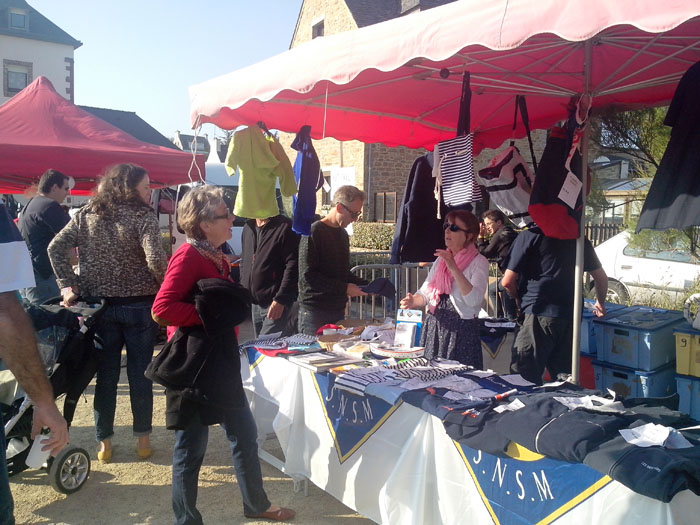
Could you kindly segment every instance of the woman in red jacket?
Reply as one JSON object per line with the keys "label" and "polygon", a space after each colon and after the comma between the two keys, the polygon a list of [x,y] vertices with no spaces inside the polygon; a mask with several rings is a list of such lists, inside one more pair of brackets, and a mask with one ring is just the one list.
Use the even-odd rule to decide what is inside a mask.
{"label": "woman in red jacket", "polygon": [[[203,519],[196,507],[198,477],[207,446],[209,424],[218,423],[223,427],[232,450],[234,466],[242,495],[245,517],[285,521],[294,517],[294,511],[271,505],[263,488],[260,464],[258,456],[256,423],[246,401],[241,399],[240,409],[220,409],[212,423],[210,406],[202,406],[191,411],[192,403],[178,420],[187,422],[182,429],[177,430],[173,455],[172,501],[176,524],[201,524]],[[220,247],[230,238],[234,217],[226,207],[221,188],[202,186],[189,191],[178,206],[178,224],[186,232],[187,240],[171,258],[163,283],[156,297],[151,313],[158,324],[183,327],[203,324],[192,300],[194,285],[202,279],[213,278],[229,279],[229,262]],[[241,382],[240,375],[230,380]],[[179,407],[167,407],[169,413]]]}

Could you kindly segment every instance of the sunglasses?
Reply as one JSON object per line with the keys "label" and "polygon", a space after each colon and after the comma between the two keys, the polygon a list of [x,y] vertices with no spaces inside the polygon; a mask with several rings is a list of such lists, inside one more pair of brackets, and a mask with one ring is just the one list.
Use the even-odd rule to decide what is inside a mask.
{"label": "sunglasses", "polygon": [[459,227],[455,224],[451,224],[447,222],[446,221],[443,225],[443,230],[448,230],[448,229],[452,232],[456,232],[461,231],[465,233],[472,233],[467,230]]}
{"label": "sunglasses", "polygon": [[362,212],[362,210],[355,212],[354,212],[347,207],[347,206],[342,203],[338,203],[354,218],[352,219],[357,219],[361,216]]}

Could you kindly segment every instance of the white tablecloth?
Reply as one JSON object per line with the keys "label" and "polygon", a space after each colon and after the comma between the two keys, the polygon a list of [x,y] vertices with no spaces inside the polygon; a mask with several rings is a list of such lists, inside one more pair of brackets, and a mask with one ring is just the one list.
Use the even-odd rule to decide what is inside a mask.
{"label": "white tablecloth", "polygon": [[462,446],[448,437],[439,419],[404,402],[393,407],[378,399],[357,396],[328,387],[328,380],[281,358],[266,357],[250,352],[242,361],[243,384],[251,394],[251,405],[261,433],[275,431],[285,457],[285,471],[291,475],[303,476],[353,509],[376,522],[390,524],[537,523],[578,524],[696,524],[700,515],[700,498],[689,491],[680,492],[669,505],[638,494],[582,464],[571,464],[535,456],[529,461],[498,458]]}

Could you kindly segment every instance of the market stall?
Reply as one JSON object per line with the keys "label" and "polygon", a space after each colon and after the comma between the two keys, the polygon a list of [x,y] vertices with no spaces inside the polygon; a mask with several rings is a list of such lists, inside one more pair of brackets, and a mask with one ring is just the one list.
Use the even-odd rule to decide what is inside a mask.
{"label": "market stall", "polygon": [[193,158],[192,154],[143,142],[80,108],[57,93],[48,79],[39,77],[28,86],[0,107],[0,159],[0,193],[22,193],[48,169],[53,168],[73,177],[76,182],[73,194],[90,194],[98,177],[109,166],[120,163],[133,163],[143,166],[149,173],[152,187],[162,187],[190,181],[188,173],[193,168],[197,174],[192,177],[199,180],[199,172],[204,173],[204,156]]}
{"label": "market stall", "polygon": [[509,447],[509,457],[497,457],[466,446],[449,438],[439,418],[405,402],[390,403],[373,396],[359,396],[333,387],[334,375],[325,373],[317,374],[281,358],[266,356],[250,349],[243,357],[244,386],[251,393],[253,410],[262,433],[275,431],[284,454],[284,471],[294,477],[305,477],[355,510],[379,523],[464,523],[467,516],[470,523],[565,523],[636,524],[642,521],[661,525],[693,523],[700,510],[700,498],[688,490],[678,493],[669,504],[638,494],[588,466],[550,459],[517,447]]}
{"label": "market stall", "polygon": [[[264,120],[269,127],[290,132],[309,125],[312,138],[331,138],[433,149],[435,143],[455,136],[462,92],[462,74],[469,73],[472,93],[470,118],[474,156],[485,147],[499,147],[507,138],[525,136],[523,125],[512,131],[514,98],[525,94],[531,128],[548,128],[566,116],[565,106],[572,96],[591,96],[593,112],[607,108],[630,109],[668,104],[682,75],[700,58],[700,4],[690,0],[676,0],[662,4],[653,0],[590,1],[576,0],[563,4],[552,0],[533,4],[526,0],[496,1],[463,0],[360,29],[314,39],[270,59],[190,87],[192,127],[209,121],[226,130]],[[581,315],[583,240],[578,243],[574,325],[579,326]],[[578,378],[578,352],[580,336],[575,329],[573,346],[574,378]],[[587,165],[587,127],[581,140],[582,165]],[[582,176],[580,195],[587,193],[587,178]]]}

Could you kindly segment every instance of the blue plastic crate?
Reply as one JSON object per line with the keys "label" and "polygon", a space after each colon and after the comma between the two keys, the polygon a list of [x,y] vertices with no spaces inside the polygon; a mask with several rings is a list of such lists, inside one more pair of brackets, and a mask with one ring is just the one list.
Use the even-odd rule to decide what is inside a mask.
{"label": "blue plastic crate", "polygon": [[636,370],[600,361],[592,361],[596,389],[603,390],[611,389],[623,397],[665,397],[676,392],[675,371],[674,365],[670,364],[654,371]]}
{"label": "blue plastic crate", "polygon": [[617,313],[628,307],[613,303],[605,303],[606,315],[602,318],[596,318],[593,312],[593,308],[595,301],[591,299],[584,299],[584,307],[582,313],[582,318],[581,339],[580,350],[582,354],[586,354],[590,356],[596,356],[597,352],[597,346],[595,325],[592,321],[595,319],[607,319],[611,318]]}
{"label": "blue plastic crate", "polygon": [[677,390],[680,398],[679,405],[679,411],[683,413],[688,414],[694,419],[700,421],[700,378],[676,375]]}
{"label": "blue plastic crate", "polygon": [[675,340],[673,332],[676,327],[684,322],[683,314],[677,311],[637,306],[613,313],[611,318],[596,319],[592,322],[596,325],[596,334],[598,338],[598,360],[637,370],[652,371],[675,361]]}

